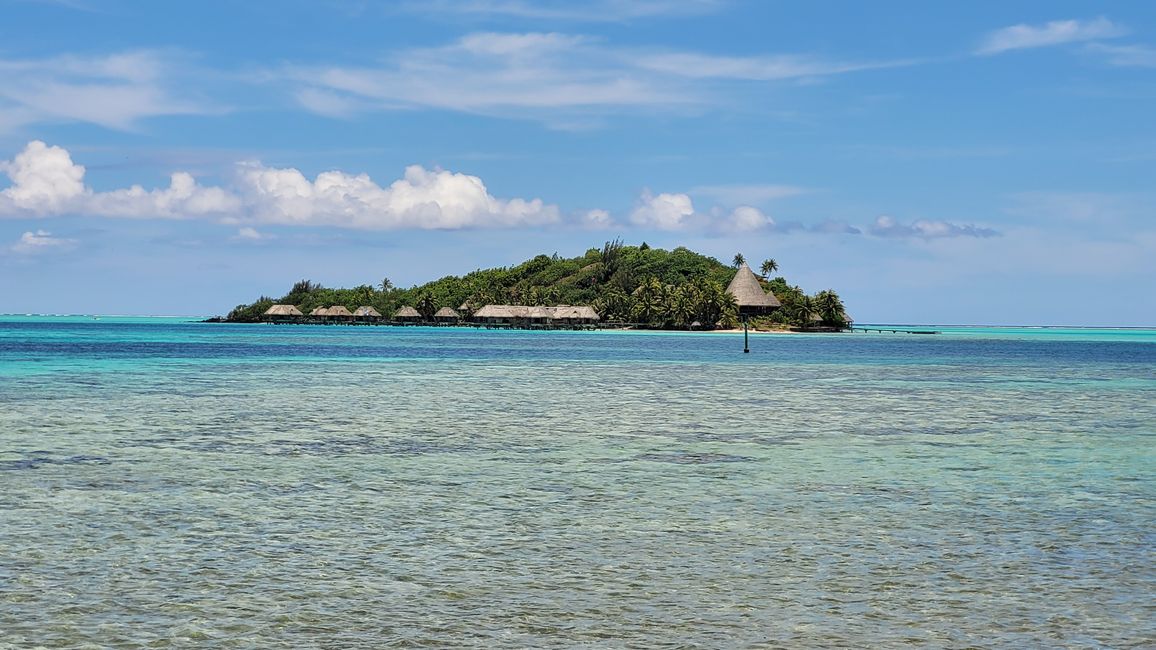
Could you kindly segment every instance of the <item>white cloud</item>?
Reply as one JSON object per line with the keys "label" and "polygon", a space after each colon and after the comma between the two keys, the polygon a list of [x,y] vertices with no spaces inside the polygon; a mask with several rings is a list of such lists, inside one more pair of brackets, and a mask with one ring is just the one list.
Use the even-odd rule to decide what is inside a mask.
{"label": "white cloud", "polygon": [[655,228],[661,230],[678,230],[686,227],[694,213],[694,208],[691,198],[686,194],[677,194],[665,193],[654,195],[648,191],[644,191],[640,200],[640,204],[631,212],[630,221],[637,226]]}
{"label": "white cloud", "polygon": [[696,186],[690,190],[690,194],[709,196],[727,205],[756,205],[779,199],[803,194],[809,191],[805,188],[787,185],[761,184],[740,185],[720,185]]}
{"label": "white cloud", "polygon": [[879,63],[829,62],[805,56],[788,55],[739,57],[721,57],[699,53],[613,46],[593,37],[556,33],[501,33],[481,32],[468,34],[445,46],[399,51],[377,66],[301,66],[288,68],[280,74],[293,84],[296,100],[308,110],[331,116],[366,110],[393,110],[418,107],[537,119],[564,127],[590,124],[588,114],[635,109],[686,111],[721,102],[718,88],[703,88],[703,82],[773,81],[840,74],[875,67],[906,64],[902,62]]}
{"label": "white cloud", "polygon": [[564,20],[587,22],[614,22],[668,15],[685,15],[711,12],[725,3],[721,0],[592,0],[576,3],[571,0],[455,0],[423,0],[419,2],[406,2],[402,7],[409,12],[439,15],[443,14],[458,18],[464,15],[496,16],[557,21]]}
{"label": "white cloud", "polygon": [[76,240],[52,236],[51,232],[44,230],[24,232],[19,241],[10,247],[11,251],[18,254],[29,255],[44,253],[55,250],[68,250],[76,246]]}
{"label": "white cloud", "polygon": [[774,227],[775,223],[773,219],[756,208],[748,206],[738,206],[725,218],[724,228],[734,232],[753,232]]}
{"label": "white cloud", "polygon": [[606,229],[614,227],[616,224],[609,212],[603,209],[591,209],[581,216],[581,224],[590,229]]}
{"label": "white cloud", "polygon": [[365,229],[419,228],[424,229],[456,229],[473,227],[514,226],[554,223],[560,219],[557,208],[543,203],[540,199],[498,199],[489,194],[481,178],[442,170],[429,170],[417,165],[407,167],[403,178],[386,187],[379,186],[365,174],[353,175],[338,171],[324,172],[311,181],[296,169],[267,168],[258,164],[242,166],[239,177],[240,189],[251,217],[259,222],[304,225],[327,225]]}
{"label": "white cloud", "polygon": [[34,141],[10,162],[1,164],[13,184],[0,192],[0,214],[19,217],[74,215],[137,218],[215,218],[230,223],[271,223],[297,225],[323,225],[360,229],[454,229],[476,227],[503,227],[547,224],[559,221],[558,209],[537,199],[499,199],[489,194],[480,177],[417,166],[408,167],[403,178],[384,188],[364,174],[354,175],[339,171],[322,172],[312,181],[295,168],[270,168],[257,163],[239,164],[232,188],[202,186],[187,172],[175,172],[168,188],[147,190],[140,186],[97,193],[84,184],[85,168],[75,164],[65,149]]}
{"label": "white cloud", "polygon": [[154,116],[207,113],[212,109],[182,96],[177,82],[180,66],[172,54],[155,51],[131,51],[96,57],[62,56],[40,59],[0,59],[0,74],[5,80],[0,86],[0,132],[27,124],[51,122],[85,122],[122,130],[133,129],[140,120]]}
{"label": "white cloud", "polygon": [[1092,51],[1103,54],[1107,57],[1107,61],[1110,65],[1124,67],[1156,67],[1156,49],[1139,45],[1113,46],[1100,43],[1092,43],[1087,46]]}
{"label": "white cloud", "polygon": [[976,51],[977,54],[990,55],[1012,50],[1034,48],[1058,45],[1068,43],[1113,38],[1125,34],[1127,30],[1102,16],[1089,21],[1071,20],[1052,21],[1042,25],[1034,25],[1020,24],[996,30],[988,34]]}
{"label": "white cloud", "polygon": [[232,238],[234,241],[253,242],[265,241],[269,240],[276,239],[275,235],[268,234],[260,232],[256,228],[249,226],[239,228],[237,234]]}
{"label": "white cloud", "polygon": [[689,52],[670,52],[639,57],[637,62],[640,67],[672,75],[693,78],[707,78],[770,81],[818,77],[885,67],[892,67],[911,64],[905,61],[881,62],[833,62],[793,55],[772,55],[741,57],[718,56]]}
{"label": "white cloud", "polygon": [[40,141],[32,141],[12,161],[0,163],[0,169],[8,175],[12,185],[0,192],[0,215],[25,216],[50,216],[66,214],[82,214],[96,216],[149,218],[184,218],[220,214],[238,209],[240,204],[237,198],[221,188],[200,187],[191,175],[183,172],[173,173],[170,188],[147,191],[138,185],[125,189],[97,193],[84,184],[85,168],[74,163],[69,152],[59,146],[49,146]]}
{"label": "white cloud", "polygon": [[962,237],[985,238],[999,236],[998,232],[992,229],[969,224],[954,224],[946,221],[924,220],[917,220],[907,224],[902,223],[889,216],[879,216],[867,231],[876,237],[897,238],[906,238],[911,237],[925,239],[936,239]]}
{"label": "white cloud", "polygon": [[71,204],[87,192],[83,182],[85,167],[74,164],[68,151],[56,146],[50,147],[40,141],[32,141],[12,161],[0,163],[0,171],[4,171],[12,182],[12,186],[0,192],[0,211],[6,201],[16,208],[38,214],[45,214],[67,210]]}

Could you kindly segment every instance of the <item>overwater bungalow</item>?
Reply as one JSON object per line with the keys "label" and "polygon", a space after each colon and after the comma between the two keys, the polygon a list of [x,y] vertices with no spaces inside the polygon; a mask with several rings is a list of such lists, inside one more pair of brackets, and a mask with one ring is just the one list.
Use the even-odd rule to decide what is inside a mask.
{"label": "overwater bungalow", "polygon": [[589,306],[560,306],[556,307],[513,305],[486,305],[474,313],[473,318],[474,322],[497,325],[537,326],[592,324],[599,320],[599,315]]}
{"label": "overwater bungalow", "polygon": [[353,315],[356,320],[360,322],[373,322],[380,321],[382,317],[380,313],[376,309],[371,306],[361,306],[354,311]]}
{"label": "overwater bungalow", "polygon": [[587,324],[593,324],[599,321],[600,317],[591,306],[577,306],[561,305],[553,308],[553,313],[551,317],[551,322],[570,325]]}
{"label": "overwater bungalow", "polygon": [[312,317],[324,317],[328,316],[328,308],[324,307],[316,307],[308,314]]}
{"label": "overwater bungalow", "polygon": [[412,307],[408,306],[403,306],[394,313],[393,318],[394,321],[405,323],[420,323],[423,319],[420,313]]}
{"label": "overwater bungalow", "polygon": [[781,307],[781,303],[773,293],[764,291],[756,276],[744,261],[740,266],[734,277],[727,287],[727,292],[734,296],[741,316],[760,315],[768,314]]}
{"label": "overwater bungalow", "polygon": [[272,306],[263,313],[263,319],[274,322],[283,322],[297,320],[305,315],[294,305],[285,305],[277,304]]}
{"label": "overwater bungalow", "polygon": [[459,313],[450,307],[443,307],[434,314],[434,320],[439,323],[448,324],[457,323],[460,319]]}
{"label": "overwater bungalow", "polygon": [[326,316],[333,320],[348,321],[353,320],[354,316],[344,305],[338,305],[336,306],[331,306],[327,311]]}

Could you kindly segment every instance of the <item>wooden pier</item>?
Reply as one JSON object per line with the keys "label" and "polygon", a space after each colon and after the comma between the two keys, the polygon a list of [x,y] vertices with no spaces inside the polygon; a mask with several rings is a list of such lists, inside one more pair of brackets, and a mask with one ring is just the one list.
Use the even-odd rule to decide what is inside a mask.
{"label": "wooden pier", "polygon": [[912,329],[902,328],[853,326],[849,329],[853,332],[857,332],[900,333],[928,335],[939,334],[942,333],[934,330]]}

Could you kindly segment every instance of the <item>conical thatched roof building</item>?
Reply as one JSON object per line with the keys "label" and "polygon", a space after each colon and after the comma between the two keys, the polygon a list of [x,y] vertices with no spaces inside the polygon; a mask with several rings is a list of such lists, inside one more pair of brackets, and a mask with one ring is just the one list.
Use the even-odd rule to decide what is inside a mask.
{"label": "conical thatched roof building", "polygon": [[339,305],[337,306],[332,306],[327,310],[325,315],[330,317],[345,318],[352,318],[353,314],[343,305]]}
{"label": "conical thatched roof building", "polygon": [[408,306],[403,306],[394,313],[393,318],[396,320],[405,320],[420,321],[422,318],[420,313],[412,307]]}
{"label": "conical thatched roof building", "polygon": [[295,305],[285,305],[277,304],[272,306],[262,314],[267,317],[290,317],[303,316],[303,314]]}
{"label": "conical thatched roof building", "polygon": [[443,307],[434,314],[434,320],[442,322],[455,322],[460,319],[460,313],[449,307]]}
{"label": "conical thatched roof building", "polygon": [[361,306],[352,314],[357,317],[369,317],[380,318],[381,314],[376,309],[371,306]]}
{"label": "conical thatched roof building", "polygon": [[329,309],[324,307],[316,307],[310,312],[309,316],[325,316],[329,315]]}
{"label": "conical thatched roof building", "polygon": [[734,277],[727,288],[727,292],[734,296],[738,305],[740,314],[763,314],[768,313],[781,306],[779,300],[771,293],[764,292],[757,278],[745,261],[739,268]]}

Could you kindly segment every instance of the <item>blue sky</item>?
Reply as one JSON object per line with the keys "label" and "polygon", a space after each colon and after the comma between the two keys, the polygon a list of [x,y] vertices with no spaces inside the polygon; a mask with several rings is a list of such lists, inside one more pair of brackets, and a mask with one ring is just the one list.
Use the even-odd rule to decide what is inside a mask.
{"label": "blue sky", "polygon": [[170,3],[8,0],[0,24],[0,312],[176,314],[220,314],[261,294],[281,295],[299,278],[346,287],[390,278],[400,287],[484,267],[514,264],[541,252],[573,256],[613,238],[665,247],[683,245],[728,261],[736,251],[755,261],[774,256],[787,279],[811,292],[834,287],[860,322],[1156,325],[1156,6],[1149,2],[793,3],[736,0],[543,2],[520,1]]}

